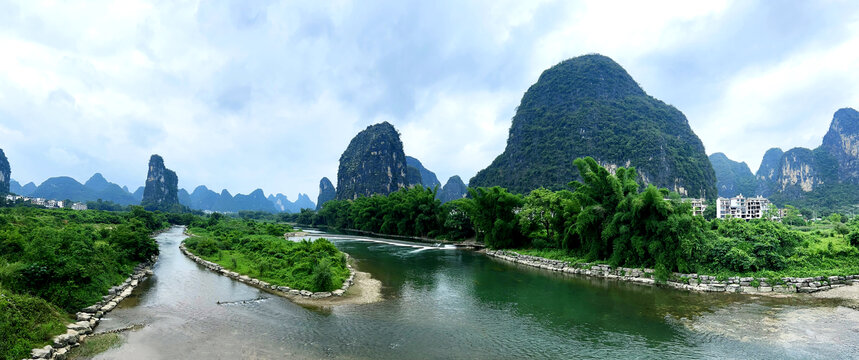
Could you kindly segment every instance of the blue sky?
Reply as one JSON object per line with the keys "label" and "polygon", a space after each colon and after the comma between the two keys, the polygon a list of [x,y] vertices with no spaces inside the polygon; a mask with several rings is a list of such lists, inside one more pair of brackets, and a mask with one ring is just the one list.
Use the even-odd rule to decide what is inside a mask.
{"label": "blue sky", "polygon": [[760,1],[660,2],[481,1],[300,2],[232,1],[173,2],[107,1],[69,2],[15,1],[0,3],[0,143],[12,165],[14,179],[39,183],[52,176],[69,175],[83,182],[95,172],[132,189],[143,184],[149,154],[158,153],[179,176],[180,186],[191,189],[200,184],[244,194],[261,187],[267,193],[308,193],[315,199],[320,177],[335,179],[339,157],[353,135],[370,124],[388,120],[400,130],[407,155],[416,156],[443,181],[454,174],[467,180],[503,151],[512,117],[522,95],[543,70],[567,58],[589,53],[603,53],[623,65],[648,93],[682,110],[709,153],[721,152],[756,169],[767,148],[818,147],[835,110],[859,105],[859,2]]}

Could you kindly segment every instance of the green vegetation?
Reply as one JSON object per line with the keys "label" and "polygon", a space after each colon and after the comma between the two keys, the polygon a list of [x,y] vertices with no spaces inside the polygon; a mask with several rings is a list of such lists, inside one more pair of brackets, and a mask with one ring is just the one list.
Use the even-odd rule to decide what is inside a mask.
{"label": "green vegetation", "polygon": [[194,236],[185,241],[186,248],[204,259],[217,263],[228,269],[275,285],[314,291],[330,291],[340,288],[343,282],[349,275],[345,255],[326,239],[318,239],[312,242],[308,241],[295,242],[283,239],[283,233],[293,231],[289,225],[227,218],[214,213],[207,221],[194,222],[189,230]]}
{"label": "green vegetation", "polygon": [[846,216],[836,214],[822,221],[807,223],[796,208],[789,207],[783,223],[761,220],[745,221],[737,219],[717,220],[712,212],[705,217],[692,216],[690,204],[683,202],[678,194],[651,185],[641,189],[635,169],[617,168],[613,174],[590,157],[574,161],[582,180],[569,183],[570,190],[553,191],[541,188],[533,190],[526,196],[511,193],[500,187],[469,189],[470,197],[441,205],[433,199],[433,191],[424,188],[404,189],[391,195],[327,202],[317,214],[307,210],[289,218],[304,224],[325,225],[342,229],[355,229],[395,235],[434,237],[459,240],[473,236],[492,248],[509,248],[527,254],[566,261],[607,263],[614,266],[655,268],[660,279],[666,279],[673,272],[693,272],[723,276],[813,276],[859,274],[859,220],[846,221]]}
{"label": "green vegetation", "polygon": [[38,297],[24,294],[17,294],[5,289],[0,284],[0,359],[17,359],[28,357],[32,348],[47,345],[53,336],[65,332],[67,323],[73,320],[59,308]]}
{"label": "green vegetation", "polygon": [[[639,193],[634,169],[618,169],[613,175],[589,158],[574,161],[584,181],[571,183],[574,192],[562,191],[552,193],[542,189],[535,190],[523,199],[525,204],[516,214],[529,243],[516,250],[526,254],[574,262],[605,262],[615,266],[656,268],[658,276],[664,279],[673,271],[729,276],[775,277],[788,276],[798,277],[859,274],[859,219],[845,224],[843,215],[835,214],[825,220],[807,226],[795,208],[789,208],[785,221],[803,226],[796,226],[765,220],[744,221],[739,219],[711,220],[692,216],[689,204],[682,202],[677,194],[650,186]],[[487,226],[475,220],[478,234],[486,232]],[[487,240],[487,246],[499,246]]]}
{"label": "green vegetation", "polygon": [[67,313],[73,313],[100,300],[109,288],[122,282],[131,272],[135,265],[157,254],[157,245],[149,234],[167,224],[165,215],[145,211],[140,207],[134,207],[131,212],[119,213],[96,211],[48,210],[29,207],[0,207],[0,310],[0,359],[17,359],[28,356],[32,348],[44,346],[53,336],[65,332],[65,324],[71,320]]}
{"label": "green vegetation", "polygon": [[460,240],[473,236],[474,232],[465,208],[470,202],[464,199],[456,200],[443,204],[436,197],[436,190],[418,186],[402,189],[387,196],[379,195],[358,198],[354,200],[330,200],[317,212],[304,210],[299,214],[285,215],[285,219],[308,225],[321,225],[341,229],[347,229],[402,236],[439,238],[453,240]]}

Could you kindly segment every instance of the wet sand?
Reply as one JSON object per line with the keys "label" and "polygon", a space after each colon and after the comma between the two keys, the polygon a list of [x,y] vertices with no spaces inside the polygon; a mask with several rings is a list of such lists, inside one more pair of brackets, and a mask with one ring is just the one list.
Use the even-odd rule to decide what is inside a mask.
{"label": "wet sand", "polygon": [[381,281],[372,278],[370,274],[356,270],[355,275],[354,283],[341,297],[332,296],[327,298],[317,299],[313,299],[305,297],[288,295],[284,296],[297,304],[315,307],[323,307],[339,305],[356,304],[367,304],[377,302],[382,300],[381,291]]}

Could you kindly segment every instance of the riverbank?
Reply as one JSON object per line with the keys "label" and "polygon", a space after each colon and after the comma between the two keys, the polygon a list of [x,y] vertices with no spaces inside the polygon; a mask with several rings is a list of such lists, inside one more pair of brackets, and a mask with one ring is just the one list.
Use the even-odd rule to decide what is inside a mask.
{"label": "riverbank", "polygon": [[[677,289],[700,292],[719,293],[733,293],[767,295],[775,295],[805,293],[815,293],[832,289],[836,289],[859,283],[859,275],[797,278],[793,277],[786,277],[775,279],[743,277],[730,277],[726,279],[718,279],[714,276],[695,274],[674,273],[671,279],[659,284]],[[515,263],[552,271],[597,277],[649,285],[657,285],[653,269],[631,268],[613,268],[609,265],[584,263],[574,263],[521,254],[513,251],[501,250],[485,250],[484,253],[488,256]],[[844,293],[854,294],[859,297],[859,292],[845,291]]]}
{"label": "riverbank", "polygon": [[51,344],[41,348],[31,349],[31,359],[46,359],[65,360],[72,348],[80,346],[88,337],[92,335],[102,318],[116,308],[119,303],[130,295],[137,286],[153,274],[151,267],[157,260],[157,255],[146,262],[140,264],[134,268],[134,272],[121,284],[110,288],[107,295],[103,296],[101,301],[85,308],[75,314],[76,322],[66,324],[67,332],[53,337]]}
{"label": "riverbank", "polygon": [[[356,271],[350,262],[348,254],[343,253],[347,258],[347,267],[349,274],[340,289],[332,291],[321,291],[315,292],[305,289],[294,289],[287,286],[280,286],[233,271],[213,262],[204,259],[188,250],[183,242],[179,248],[186,257],[212,271],[221,275],[268,292],[291,300],[299,304],[324,306],[329,305],[354,304],[360,304],[378,301],[381,297],[380,292],[381,284],[378,280],[372,279],[369,274]],[[186,231],[185,236],[196,236]]]}

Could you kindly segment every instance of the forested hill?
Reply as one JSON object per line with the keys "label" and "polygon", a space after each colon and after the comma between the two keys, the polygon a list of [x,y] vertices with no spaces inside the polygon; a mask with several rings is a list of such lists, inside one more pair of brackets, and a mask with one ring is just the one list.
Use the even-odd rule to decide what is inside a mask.
{"label": "forested hill", "polygon": [[757,179],[752,173],[747,164],[743,162],[737,162],[730,159],[723,153],[713,153],[709,158],[715,172],[717,180],[718,195],[722,197],[733,197],[742,194],[745,196],[750,196],[755,194],[757,189]]}
{"label": "forested hill", "polygon": [[586,55],[564,61],[543,72],[538,81],[525,93],[513,119],[505,151],[494,160],[490,166],[479,172],[468,184],[473,187],[498,185],[520,194],[541,187],[556,189],[566,188],[569,180],[579,177],[572,163],[575,158],[591,156],[608,168],[635,166],[643,182],[667,188],[688,196],[712,198],[716,196],[716,177],[701,141],[691,129],[686,118],[679,110],[646,94],[626,71],[611,59],[601,55]]}

